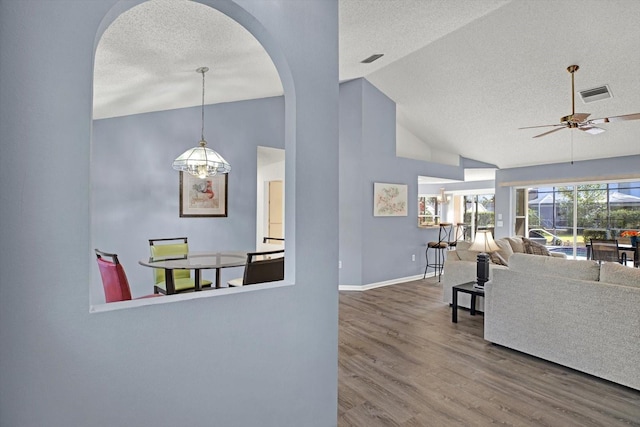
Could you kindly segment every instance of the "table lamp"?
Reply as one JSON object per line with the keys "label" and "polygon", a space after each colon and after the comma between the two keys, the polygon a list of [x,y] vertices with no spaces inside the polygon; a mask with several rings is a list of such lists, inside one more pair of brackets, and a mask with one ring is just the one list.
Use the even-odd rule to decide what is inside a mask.
{"label": "table lamp", "polygon": [[470,251],[476,251],[480,252],[477,257],[477,280],[474,287],[481,289],[484,289],[484,285],[489,279],[489,268],[490,258],[489,253],[494,252],[499,250],[499,248],[495,242],[490,231],[486,230],[478,230],[476,233],[475,238],[472,244],[469,248]]}

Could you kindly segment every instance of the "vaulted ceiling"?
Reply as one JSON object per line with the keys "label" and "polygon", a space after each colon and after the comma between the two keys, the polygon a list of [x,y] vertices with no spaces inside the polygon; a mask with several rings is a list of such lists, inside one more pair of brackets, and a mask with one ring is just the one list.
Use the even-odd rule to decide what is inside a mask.
{"label": "vaulted ceiling", "polygon": [[[575,63],[581,67],[575,75],[576,92],[608,84],[614,97],[586,104],[576,95],[576,112],[591,113],[591,119],[640,112],[640,2],[631,0],[340,0],[340,80],[364,77],[397,103],[397,122],[425,143],[426,149],[463,156],[503,168],[640,154],[640,120],[602,124],[606,132],[596,135],[567,128],[541,138],[531,138],[546,129],[519,130],[520,127],[559,123],[560,118],[571,113],[571,80],[566,68]],[[267,54],[249,33],[224,15],[196,2],[181,0],[153,0],[136,7],[120,16],[104,34],[96,53],[94,92],[94,118],[101,118],[200,105],[201,77],[194,69],[208,65],[206,103],[214,103],[273,96],[283,94],[277,73]],[[379,52],[383,57],[368,65],[359,61]]]}

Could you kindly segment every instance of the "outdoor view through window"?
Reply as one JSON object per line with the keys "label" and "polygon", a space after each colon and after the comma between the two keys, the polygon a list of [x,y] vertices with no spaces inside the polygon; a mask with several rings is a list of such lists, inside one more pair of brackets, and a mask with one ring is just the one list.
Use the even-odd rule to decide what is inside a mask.
{"label": "outdoor view through window", "polygon": [[516,189],[516,234],[538,239],[552,250],[565,252],[570,256],[574,255],[579,258],[586,258],[587,246],[591,239],[616,239],[620,244],[631,245],[635,243],[637,235],[640,231],[640,181],[629,182],[595,183],[550,187]]}

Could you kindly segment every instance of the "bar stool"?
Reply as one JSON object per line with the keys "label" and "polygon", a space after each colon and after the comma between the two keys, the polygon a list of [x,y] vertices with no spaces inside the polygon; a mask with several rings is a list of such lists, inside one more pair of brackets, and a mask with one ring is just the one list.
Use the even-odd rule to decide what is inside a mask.
{"label": "bar stool", "polygon": [[452,226],[452,233],[454,237],[447,242],[448,244],[448,249],[451,250],[455,249],[457,245],[457,241],[464,240],[465,227],[465,223],[456,223],[456,224]]}
{"label": "bar stool", "polygon": [[[425,269],[423,279],[426,278],[427,271],[429,267],[434,268],[434,274],[438,270],[438,277],[440,282],[444,264],[445,256],[444,252],[447,250],[449,242],[451,238],[451,233],[453,227],[451,223],[440,223],[439,227],[439,241],[432,241],[427,243],[427,247],[425,253],[427,263]],[[431,263],[429,261],[429,250],[431,249],[435,251],[435,262]]]}

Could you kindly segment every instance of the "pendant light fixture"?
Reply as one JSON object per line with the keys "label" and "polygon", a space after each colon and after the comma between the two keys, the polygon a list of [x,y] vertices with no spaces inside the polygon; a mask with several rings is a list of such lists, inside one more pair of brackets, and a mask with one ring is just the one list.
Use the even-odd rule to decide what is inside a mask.
{"label": "pendant light fixture", "polygon": [[225,174],[230,172],[231,168],[230,164],[219,154],[215,151],[206,147],[207,143],[204,138],[204,108],[205,86],[205,73],[210,69],[207,67],[200,67],[195,71],[202,74],[202,101],[201,114],[202,118],[201,139],[198,146],[190,149],[186,151],[173,161],[173,169],[180,171],[186,172],[201,179],[219,174]]}

